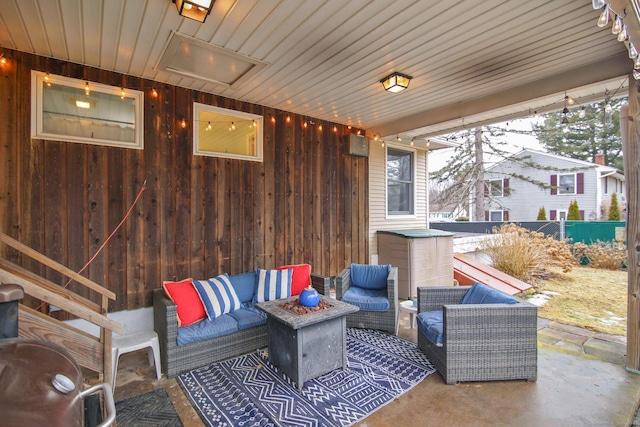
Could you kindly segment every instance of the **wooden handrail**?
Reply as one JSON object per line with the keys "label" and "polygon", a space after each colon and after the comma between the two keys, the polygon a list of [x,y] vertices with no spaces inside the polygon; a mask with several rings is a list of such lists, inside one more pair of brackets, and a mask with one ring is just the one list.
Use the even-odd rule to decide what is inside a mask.
{"label": "wooden handrail", "polygon": [[84,285],[90,289],[98,293],[107,297],[112,300],[116,300],[116,295],[111,291],[55,261],[45,256],[31,248],[1,232],[0,234],[0,241],[41,263],[78,282]]}
{"label": "wooden handrail", "polygon": [[100,338],[81,333],[71,326],[24,306],[19,311],[19,335],[56,343],[65,347],[80,365],[92,370],[97,370],[104,381],[112,383],[112,362],[111,353],[113,332],[122,333],[123,329],[121,324],[107,317],[109,299],[116,300],[116,294],[3,233],[0,233],[0,241],[21,253],[73,280],[99,294],[100,299],[98,303],[79,295],[32,272],[0,256],[0,283],[14,283],[22,286],[26,294],[52,305],[100,327]]}

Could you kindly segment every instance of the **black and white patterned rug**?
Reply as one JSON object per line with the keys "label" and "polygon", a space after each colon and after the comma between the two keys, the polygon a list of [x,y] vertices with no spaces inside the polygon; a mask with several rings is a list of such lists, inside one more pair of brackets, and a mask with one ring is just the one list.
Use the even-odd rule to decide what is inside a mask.
{"label": "black and white patterned rug", "polygon": [[435,370],[429,361],[414,343],[378,331],[351,328],[347,329],[347,349],[348,369],[336,370],[306,383],[301,391],[283,374],[268,362],[266,352],[261,350],[250,354],[214,364],[180,375],[178,381],[205,423],[210,426],[348,426],[360,420],[412,388]]}

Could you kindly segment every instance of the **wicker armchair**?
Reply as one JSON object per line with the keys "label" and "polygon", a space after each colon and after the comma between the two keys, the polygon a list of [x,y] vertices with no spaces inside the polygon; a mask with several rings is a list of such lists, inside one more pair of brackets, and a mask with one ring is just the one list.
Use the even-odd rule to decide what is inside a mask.
{"label": "wicker armchair", "polygon": [[[369,311],[360,307],[360,311],[347,315],[347,327],[366,328],[381,330],[395,335],[397,331],[397,321],[398,301],[397,297],[398,271],[397,267],[391,267],[387,277],[386,296],[389,303],[389,309],[385,311]],[[342,300],[344,295],[350,288],[352,284],[351,279],[351,268],[346,268],[335,278],[336,294],[336,299]]]}
{"label": "wicker armchair", "polygon": [[[459,304],[471,286],[460,286],[458,287],[418,287],[418,345],[440,373],[447,384],[453,384],[464,381],[477,381],[523,379],[530,381],[537,381],[537,307],[518,299],[516,304]],[[440,347],[428,339],[420,326],[420,313],[437,310],[443,310],[443,342]]]}

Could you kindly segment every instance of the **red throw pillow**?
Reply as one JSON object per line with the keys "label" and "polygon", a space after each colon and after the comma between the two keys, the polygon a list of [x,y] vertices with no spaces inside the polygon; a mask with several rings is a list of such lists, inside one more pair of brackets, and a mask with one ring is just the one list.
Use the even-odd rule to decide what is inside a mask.
{"label": "red throw pillow", "polygon": [[193,285],[191,277],[178,282],[173,282],[167,281],[163,282],[163,287],[166,295],[176,304],[176,308],[178,321],[178,326],[186,326],[196,322],[205,318],[206,316],[205,310],[201,300],[196,290]]}
{"label": "red throw pillow", "polygon": [[291,296],[295,296],[299,295],[302,290],[311,284],[311,268],[310,264],[300,264],[298,265],[294,265],[284,266],[276,268],[278,270],[293,269],[292,275],[291,292]]}

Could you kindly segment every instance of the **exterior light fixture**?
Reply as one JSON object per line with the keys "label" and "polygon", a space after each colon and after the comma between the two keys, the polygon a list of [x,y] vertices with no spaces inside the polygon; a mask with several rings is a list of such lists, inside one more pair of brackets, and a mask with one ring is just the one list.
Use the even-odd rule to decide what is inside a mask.
{"label": "exterior light fixture", "polygon": [[204,23],[207,17],[210,13],[215,0],[172,0],[176,5],[178,11],[181,16],[203,23]]}
{"label": "exterior light fixture", "polygon": [[394,93],[400,92],[408,87],[412,77],[398,72],[395,72],[380,80],[385,90]]}

